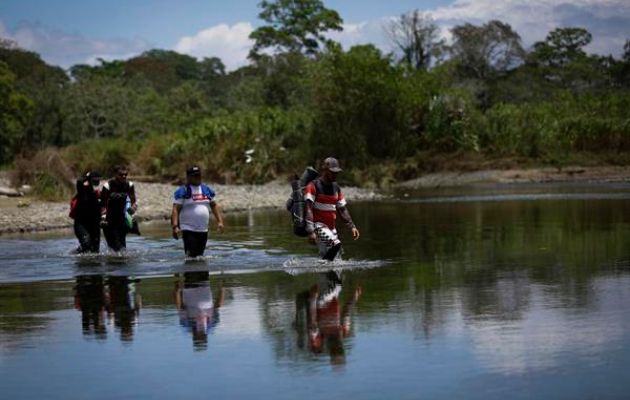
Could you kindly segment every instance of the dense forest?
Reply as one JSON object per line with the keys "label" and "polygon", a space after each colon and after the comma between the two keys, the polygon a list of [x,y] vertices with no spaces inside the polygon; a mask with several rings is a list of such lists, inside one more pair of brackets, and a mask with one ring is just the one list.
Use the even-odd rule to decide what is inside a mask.
{"label": "dense forest", "polygon": [[569,163],[628,164],[630,158],[630,39],[620,51],[621,57],[588,54],[585,49],[593,39],[591,33],[581,27],[559,27],[549,32],[545,39],[525,49],[518,34],[506,23],[494,19],[482,25],[465,24],[451,28],[451,40],[445,43],[430,15],[411,10],[385,26],[394,50],[388,54],[369,44],[344,49],[326,34],[342,28],[342,17],[318,0],[278,0],[260,2],[261,26],[250,35],[254,42],[247,65],[228,73],[221,59],[212,56],[201,60],[169,50],[154,49],[126,60],[101,61],[96,65],[75,65],[67,70],[46,64],[38,55],[0,38],[0,165],[16,170],[15,183],[31,183],[40,191],[66,182],[83,171],[94,168],[106,174],[118,163],[128,163],[134,175],[147,175],[166,180],[181,176],[184,166],[196,162],[206,169],[207,178],[222,182],[262,183],[296,171],[331,154],[341,159],[346,167],[345,182],[381,186],[433,170],[550,164],[560,168]]}

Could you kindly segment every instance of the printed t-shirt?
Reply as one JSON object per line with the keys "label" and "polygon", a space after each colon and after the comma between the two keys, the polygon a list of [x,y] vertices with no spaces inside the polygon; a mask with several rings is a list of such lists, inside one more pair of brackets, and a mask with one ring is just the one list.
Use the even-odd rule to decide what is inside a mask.
{"label": "printed t-shirt", "polygon": [[215,194],[213,190],[206,185],[194,186],[190,185],[190,197],[187,196],[187,186],[180,187],[175,193],[174,198],[174,204],[178,204],[182,206],[179,218],[180,225],[180,229],[195,232],[207,232],[209,219],[210,215],[209,211],[209,207],[214,198]]}
{"label": "printed t-shirt", "polygon": [[347,203],[343,194],[337,185],[320,183],[320,186],[323,192],[318,192],[316,184],[316,181],[312,181],[305,187],[305,200],[313,202],[313,223],[324,223],[329,229],[333,230],[335,229],[337,213],[337,208],[345,207]]}

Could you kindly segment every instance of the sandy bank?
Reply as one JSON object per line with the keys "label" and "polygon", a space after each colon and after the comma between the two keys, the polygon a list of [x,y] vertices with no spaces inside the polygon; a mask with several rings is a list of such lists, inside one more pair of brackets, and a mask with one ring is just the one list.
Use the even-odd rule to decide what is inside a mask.
{"label": "sandy bank", "polygon": [[[73,221],[68,217],[69,201],[57,203],[39,201],[28,197],[0,199],[0,234],[18,232],[31,232],[67,228],[71,227]],[[290,191],[288,184],[274,183],[263,185],[212,185],[217,194],[217,199],[226,213],[251,209],[274,208],[283,208]],[[135,182],[139,205],[138,216],[143,221],[169,218],[172,205],[172,196],[176,186],[165,184]],[[382,196],[371,190],[353,188],[344,188],[344,192],[349,201],[377,199]]]}
{"label": "sandy bank", "polygon": [[508,184],[531,183],[578,182],[630,182],[630,167],[605,166],[603,167],[566,167],[562,169],[553,168],[495,170],[487,170],[468,172],[441,172],[426,174],[416,179],[400,183],[396,186],[401,188],[416,189],[462,186],[480,184]]}

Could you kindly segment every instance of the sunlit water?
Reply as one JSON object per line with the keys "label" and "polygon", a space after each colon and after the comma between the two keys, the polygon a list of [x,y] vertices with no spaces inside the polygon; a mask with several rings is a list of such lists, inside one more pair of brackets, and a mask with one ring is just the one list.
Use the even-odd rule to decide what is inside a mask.
{"label": "sunlit water", "polygon": [[205,259],[185,261],[181,243],[169,238],[167,223],[144,224],[142,237],[130,236],[126,255],[75,256],[70,250],[77,245],[70,232],[0,238],[0,395],[8,399],[33,399],[308,398],[412,399],[423,398],[598,398],[629,398],[628,368],[630,364],[630,189],[625,185],[556,186],[538,185],[405,193],[387,202],[350,204],[363,237],[354,243],[340,226],[345,247],[343,259],[329,264],[314,257],[315,249],[291,234],[286,214],[278,210],[227,216],[227,233],[212,233]]}

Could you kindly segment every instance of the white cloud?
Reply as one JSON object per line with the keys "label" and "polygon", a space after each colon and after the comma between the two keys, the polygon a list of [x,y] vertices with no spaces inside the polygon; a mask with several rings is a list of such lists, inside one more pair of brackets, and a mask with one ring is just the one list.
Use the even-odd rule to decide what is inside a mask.
{"label": "white cloud", "polygon": [[220,57],[228,70],[233,70],[247,63],[247,55],[254,42],[248,38],[253,29],[252,25],[247,22],[241,22],[231,26],[224,24],[217,25],[198,32],[193,36],[184,37],[179,40],[174,49],[175,51],[200,58],[207,57]]}
{"label": "white cloud", "polygon": [[331,39],[341,43],[344,48],[347,49],[352,46],[366,44],[370,43],[381,49],[387,49],[387,39],[384,28],[389,20],[391,20],[390,16],[370,21],[353,24],[354,23],[344,23],[342,32],[333,32],[328,35]]}
{"label": "white cloud", "polygon": [[[496,19],[509,23],[516,32],[520,34],[526,48],[538,41],[543,40],[550,31],[559,27],[584,27],[593,35],[593,43],[586,49],[593,53],[619,55],[623,50],[623,45],[630,36],[630,2],[625,0],[457,0],[450,5],[433,9],[420,9],[420,11],[430,13],[441,30],[443,38],[450,39],[449,29],[454,26],[468,22],[478,25]],[[384,29],[394,16],[390,16],[368,21],[344,24],[344,32],[332,33],[330,37],[340,42],[346,48],[356,44],[373,43],[383,51],[388,52],[394,50]]]}
{"label": "white cloud", "polygon": [[482,24],[492,19],[496,19],[509,23],[515,31],[520,34],[526,47],[531,46],[534,42],[543,40],[550,31],[559,27],[584,27],[593,34],[593,42],[587,50],[602,54],[620,54],[626,38],[629,34],[628,27],[630,23],[630,3],[626,0],[507,0],[500,1],[492,0],[456,0],[452,5],[431,10],[425,10],[432,14],[438,25],[447,28],[467,22],[475,24]]}
{"label": "white cloud", "polygon": [[150,48],[150,44],[146,41],[141,39],[124,39],[116,38],[100,39],[88,38],[78,34],[68,33],[60,30],[52,29],[41,24],[27,23],[21,23],[13,30],[9,30],[0,21],[0,36],[15,41],[21,48],[38,53],[46,62],[66,68],[79,63],[95,63],[98,57],[108,60],[126,58],[136,55]]}

